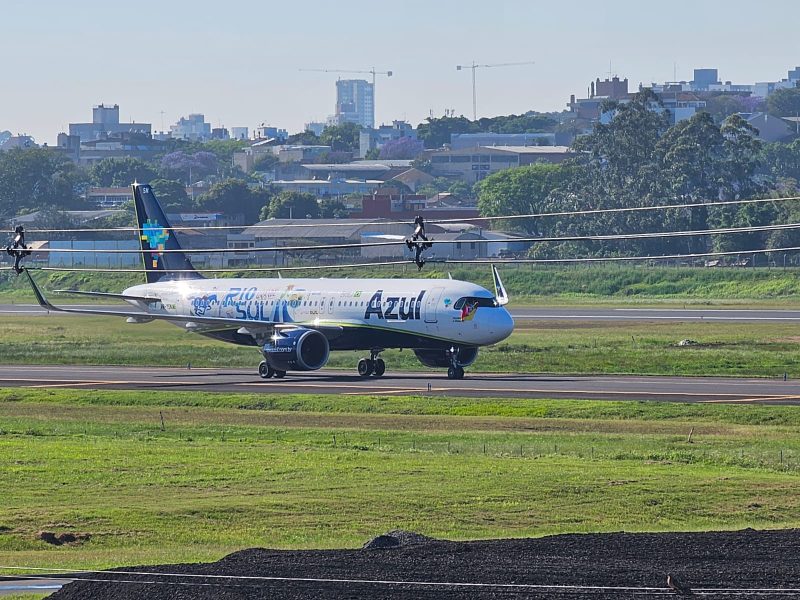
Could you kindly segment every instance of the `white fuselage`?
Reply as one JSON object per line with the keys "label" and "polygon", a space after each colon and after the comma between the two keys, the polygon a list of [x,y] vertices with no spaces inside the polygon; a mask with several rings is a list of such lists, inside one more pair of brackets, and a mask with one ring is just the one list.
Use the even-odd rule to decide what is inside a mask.
{"label": "white fuselage", "polygon": [[[353,333],[347,338],[350,347],[374,348],[377,332],[385,332],[386,347],[419,347],[421,339],[440,345],[446,343],[462,346],[482,346],[496,343],[511,335],[514,323],[508,311],[495,303],[492,292],[469,282],[446,279],[272,279],[190,279],[139,285],[124,290],[127,295],[159,297],[161,302],[131,302],[147,312],[185,316],[210,317],[241,320],[244,327],[250,324],[294,324],[298,326],[336,326]],[[357,342],[359,331],[369,334],[362,345]]]}

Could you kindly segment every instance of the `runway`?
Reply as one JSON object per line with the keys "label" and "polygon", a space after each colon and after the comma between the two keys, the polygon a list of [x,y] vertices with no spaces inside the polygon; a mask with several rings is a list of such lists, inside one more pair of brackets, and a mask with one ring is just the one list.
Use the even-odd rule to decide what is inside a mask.
{"label": "runway", "polygon": [[[785,322],[800,321],[800,310],[779,309],[697,308],[642,308],[566,307],[511,307],[510,311],[514,319],[520,321],[575,321],[579,322],[606,321],[697,321],[720,322]],[[49,313],[36,304],[0,304],[0,316],[46,316],[55,313]],[[111,310],[133,310],[130,306],[118,304],[90,305],[70,305],[77,308]],[[77,316],[67,313],[57,313],[66,316]]]}
{"label": "runway", "polygon": [[306,373],[289,373],[285,379],[261,380],[253,369],[207,369],[94,366],[52,366],[0,365],[0,387],[145,390],[150,391],[198,391],[239,393],[318,394],[498,398],[559,398],[724,403],[775,404],[800,404],[800,380],[760,379],[659,377],[635,376],[569,376],[538,374],[485,374],[469,372],[464,380],[448,380],[443,371],[389,373],[382,377],[362,379],[352,371],[324,370]]}

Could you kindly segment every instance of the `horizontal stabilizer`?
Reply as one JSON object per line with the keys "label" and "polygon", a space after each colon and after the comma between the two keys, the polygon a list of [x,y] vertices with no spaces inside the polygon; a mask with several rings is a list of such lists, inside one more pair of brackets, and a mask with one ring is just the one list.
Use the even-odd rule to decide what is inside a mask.
{"label": "horizontal stabilizer", "polygon": [[160,298],[152,296],[141,296],[113,293],[76,290],[52,290],[56,293],[63,294],[70,294],[101,298],[106,298],[124,300],[140,301],[145,302],[157,302],[161,300]]}

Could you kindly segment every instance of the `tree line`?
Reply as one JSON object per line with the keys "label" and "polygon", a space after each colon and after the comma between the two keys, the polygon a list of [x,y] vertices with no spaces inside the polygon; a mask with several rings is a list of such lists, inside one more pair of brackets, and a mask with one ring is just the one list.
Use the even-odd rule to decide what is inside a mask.
{"label": "tree line", "polygon": [[[495,216],[696,203],[755,198],[796,196],[800,174],[800,138],[790,144],[763,144],[754,128],[735,113],[719,123],[706,111],[671,126],[669,116],[652,92],[644,89],[628,103],[606,102],[602,111],[613,118],[595,125],[591,134],[576,138],[574,157],[558,165],[540,164],[497,172],[476,185],[481,215]],[[560,237],[582,235],[609,235],[755,226],[796,222],[800,216],[800,201],[668,209],[657,211],[621,212],[569,217],[544,217],[508,221],[529,236]],[[530,253],[537,257],[562,257],[682,254],[710,251],[742,251],[800,245],[800,234],[795,229],[782,231],[703,236],[604,241],[588,241],[535,244]]]}

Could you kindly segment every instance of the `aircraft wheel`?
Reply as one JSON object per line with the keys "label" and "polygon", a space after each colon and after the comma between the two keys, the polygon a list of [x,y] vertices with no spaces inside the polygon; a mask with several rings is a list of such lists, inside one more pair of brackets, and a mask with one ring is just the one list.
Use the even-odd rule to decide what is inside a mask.
{"label": "aircraft wheel", "polygon": [[464,375],[464,369],[459,366],[452,366],[448,368],[447,375],[449,379],[454,380],[463,379]]}
{"label": "aircraft wheel", "polygon": [[286,374],[286,371],[280,370],[275,370],[274,373],[274,377],[280,379],[284,378]]}
{"label": "aircraft wheel", "polygon": [[262,361],[259,365],[258,370],[259,376],[263,379],[269,379],[275,375],[275,371],[266,361]]}
{"label": "aircraft wheel", "polygon": [[364,377],[369,377],[373,372],[374,368],[374,364],[372,360],[364,358],[361,358],[358,363],[357,368],[359,376]]}
{"label": "aircraft wheel", "polygon": [[378,357],[374,362],[374,368],[373,372],[374,376],[379,377],[383,376],[386,370],[386,366],[384,360]]}

